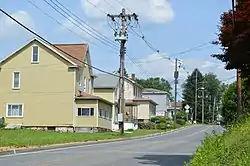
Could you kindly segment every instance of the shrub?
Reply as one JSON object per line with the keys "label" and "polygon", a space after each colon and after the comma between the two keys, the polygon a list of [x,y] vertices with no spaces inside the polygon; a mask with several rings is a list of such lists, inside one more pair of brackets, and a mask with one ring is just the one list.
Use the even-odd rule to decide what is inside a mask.
{"label": "shrub", "polygon": [[161,124],[162,123],[166,123],[166,120],[168,120],[168,118],[165,119],[165,117],[157,116],[158,117],[153,117],[149,120],[154,123],[155,123],[155,121],[159,120]]}
{"label": "shrub", "polygon": [[187,122],[183,119],[178,119],[177,118],[176,123],[180,125],[185,125],[186,123]]}
{"label": "shrub", "polygon": [[250,118],[246,118],[248,119],[244,120],[240,123],[234,125],[230,127],[228,131],[222,134],[217,134],[210,136],[206,136],[206,137],[202,144],[197,150],[197,151],[189,165],[192,166],[208,166],[212,165],[217,166],[248,166],[250,162],[250,156],[249,158],[250,150]]}
{"label": "shrub", "polygon": [[0,120],[0,129],[5,127],[6,125],[4,117],[3,116]]}
{"label": "shrub", "polygon": [[147,130],[151,129],[155,129],[155,124],[151,122],[147,122],[149,123],[139,123],[138,126],[139,129],[149,129]]}
{"label": "shrub", "polygon": [[166,128],[166,123],[159,123],[161,124],[157,124],[156,128],[160,130],[165,130]]}

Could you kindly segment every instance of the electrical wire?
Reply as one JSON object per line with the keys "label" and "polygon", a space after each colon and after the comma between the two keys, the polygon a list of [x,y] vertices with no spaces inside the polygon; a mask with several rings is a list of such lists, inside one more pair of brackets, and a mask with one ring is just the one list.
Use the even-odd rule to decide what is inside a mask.
{"label": "electrical wire", "polygon": [[110,72],[106,71],[94,66],[87,63],[81,60],[80,60],[77,58],[66,52],[58,47],[54,45],[43,37],[32,30],[17,20],[9,14],[2,9],[0,7],[0,11],[5,15],[15,22],[26,30],[30,32],[32,34],[36,36],[44,42],[55,48],[60,51],[72,58],[92,68],[103,73],[117,77],[121,78],[117,75]]}
{"label": "electrical wire", "polygon": [[[79,37],[84,40],[86,40],[86,38],[72,30],[68,28],[60,22],[44,11],[33,2],[30,0],[27,1],[31,4],[37,9],[52,20],[53,21],[54,21],[58,24],[66,29],[70,32],[74,34],[78,37]],[[113,53],[117,53],[117,52],[107,49],[106,50]],[[100,47],[101,47],[101,46],[95,43],[94,44],[95,46]]]}
{"label": "electrical wire", "polygon": [[[97,31],[97,30],[88,24],[82,19],[79,17],[74,13],[70,10],[57,0],[54,0],[67,11],[79,20],[88,27],[91,29],[87,29],[91,31],[92,28],[93,31],[91,32],[94,32],[98,34],[98,36],[99,36],[105,40],[106,41],[110,42],[112,44],[116,45],[116,43],[111,40],[106,36]],[[49,1],[53,2],[52,0]]]}
{"label": "electrical wire", "polygon": [[[108,43],[104,41],[99,39],[98,37],[94,36],[89,32],[85,29],[80,26],[78,24],[82,25],[80,22],[72,17],[64,10],[57,5],[56,6],[60,8],[58,9],[62,9],[63,12],[71,18],[79,24],[74,23],[76,22],[74,22],[66,16],[55,7],[46,0],[43,0],[43,1],[56,11],[62,16],[70,22],[76,26],[80,29],[85,32],[91,36],[105,45],[110,47],[111,48],[116,49],[114,50],[119,50],[118,48],[110,44],[108,46]],[[91,42],[92,44],[94,43],[92,42]]]}

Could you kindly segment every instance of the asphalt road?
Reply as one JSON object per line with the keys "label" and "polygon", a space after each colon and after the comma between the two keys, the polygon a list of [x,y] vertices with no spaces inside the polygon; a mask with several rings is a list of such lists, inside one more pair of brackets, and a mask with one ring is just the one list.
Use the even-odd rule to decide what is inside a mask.
{"label": "asphalt road", "polygon": [[221,130],[218,126],[209,126],[197,125],[175,132],[159,136],[145,138],[138,140],[133,140],[118,142],[89,145],[78,147],[63,148],[59,149],[49,150],[5,156],[0,156],[0,166],[71,166],[141,166],[182,166],[185,161],[189,161],[192,154],[205,136],[205,133],[211,133],[214,128],[217,132]]}

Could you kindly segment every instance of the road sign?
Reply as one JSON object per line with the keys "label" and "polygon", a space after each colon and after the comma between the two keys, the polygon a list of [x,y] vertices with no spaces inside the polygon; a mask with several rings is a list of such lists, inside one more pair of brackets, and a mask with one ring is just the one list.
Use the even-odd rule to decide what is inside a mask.
{"label": "road sign", "polygon": [[187,110],[191,109],[189,108],[191,107],[187,104],[184,108]]}

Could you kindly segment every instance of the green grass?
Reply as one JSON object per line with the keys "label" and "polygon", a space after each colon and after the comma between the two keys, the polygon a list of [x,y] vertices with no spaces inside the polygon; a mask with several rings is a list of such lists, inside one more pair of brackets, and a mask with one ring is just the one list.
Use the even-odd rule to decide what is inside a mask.
{"label": "green grass", "polygon": [[243,122],[244,123],[234,125],[230,128],[228,133],[222,134],[218,134],[214,136],[207,136],[207,137],[203,143],[198,149],[193,159],[190,163],[189,165],[192,166],[249,166],[250,160],[250,117]]}
{"label": "green grass", "polygon": [[[2,146],[3,147],[30,147],[57,144],[76,142],[80,142],[93,141],[110,139],[114,139],[121,138],[122,136],[118,133],[113,132],[105,133],[67,133],[51,132],[47,131],[27,130],[23,130],[19,129],[21,130],[0,130],[0,150]],[[126,133],[123,137],[130,137],[146,135],[162,132],[159,130],[137,130],[130,133]]]}

